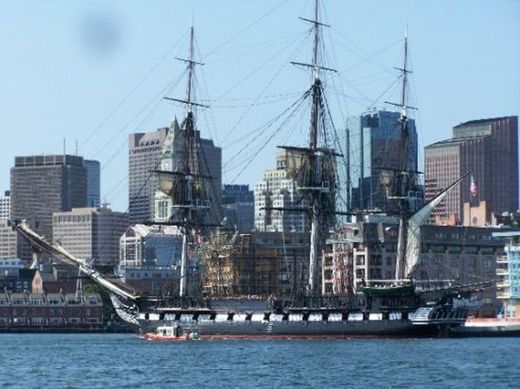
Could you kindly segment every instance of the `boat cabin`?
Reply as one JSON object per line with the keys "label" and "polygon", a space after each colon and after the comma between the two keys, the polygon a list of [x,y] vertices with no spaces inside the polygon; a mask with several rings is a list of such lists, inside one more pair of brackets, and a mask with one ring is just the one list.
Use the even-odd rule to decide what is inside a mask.
{"label": "boat cabin", "polygon": [[177,337],[181,336],[181,329],[179,326],[173,325],[175,326],[159,326],[156,331],[158,335],[166,337]]}

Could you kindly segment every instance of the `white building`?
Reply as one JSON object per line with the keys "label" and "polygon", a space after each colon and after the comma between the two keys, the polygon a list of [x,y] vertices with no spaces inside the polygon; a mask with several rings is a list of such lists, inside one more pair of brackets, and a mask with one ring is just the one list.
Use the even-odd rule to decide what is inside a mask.
{"label": "white building", "polygon": [[[207,215],[203,219],[209,224],[220,222],[221,214],[220,210],[222,191],[222,153],[221,148],[215,146],[212,140],[201,138],[200,131],[195,130],[195,139],[194,154],[190,169],[194,175],[192,184],[195,189],[193,195],[199,206],[199,212],[203,211]],[[176,220],[179,214],[174,206],[185,201],[183,179],[179,179],[179,175],[159,174],[158,184],[155,189],[154,202],[154,220],[162,222]],[[182,174],[186,169],[186,165],[189,158],[187,147],[187,132],[178,126],[176,120],[170,129],[162,145],[162,154],[160,158],[159,170],[178,173]],[[209,178],[202,178],[196,176],[205,176]]]}
{"label": "white building", "polygon": [[128,228],[120,238],[120,262],[118,272],[123,282],[135,288],[141,292],[168,294],[178,289],[178,265],[180,261],[182,242],[182,236],[176,227],[167,227],[149,226],[137,224]]}
{"label": "white building", "polygon": [[167,227],[149,226],[138,224],[133,226],[128,227],[119,240],[120,247],[119,268],[135,268],[144,266],[151,267],[175,267],[181,254],[182,236],[176,227]]}
{"label": "white building", "polygon": [[55,212],[53,215],[53,238],[72,254],[80,258],[92,260],[95,265],[113,265],[117,264],[119,257],[119,238],[124,232],[128,225],[128,217],[126,213],[112,211],[105,206],[98,208],[74,208],[68,212]]}
{"label": "white building", "polygon": [[281,150],[277,155],[277,169],[263,172],[263,179],[255,185],[254,195],[255,219],[255,229],[262,231],[270,231],[303,232],[308,230],[308,217],[305,211],[308,207],[308,203],[301,195],[298,190],[298,184],[295,178],[295,172],[302,164],[301,156]]}
{"label": "white building", "polygon": [[11,201],[10,193],[9,191],[5,191],[4,195],[0,197],[0,220],[6,219],[10,219],[11,211]]}
{"label": "white building", "polygon": [[[307,207],[307,202],[301,196],[297,190],[297,184],[293,179],[288,177],[286,170],[270,170],[263,173],[263,180],[259,182],[255,185],[255,228],[260,231],[271,231],[302,232],[307,231],[307,213],[296,209]],[[282,212],[281,208],[286,209]],[[287,210],[292,208],[296,210]]]}
{"label": "white building", "polygon": [[0,259],[13,258],[17,257],[17,243],[18,241],[17,234],[7,222],[7,219],[0,219]]}

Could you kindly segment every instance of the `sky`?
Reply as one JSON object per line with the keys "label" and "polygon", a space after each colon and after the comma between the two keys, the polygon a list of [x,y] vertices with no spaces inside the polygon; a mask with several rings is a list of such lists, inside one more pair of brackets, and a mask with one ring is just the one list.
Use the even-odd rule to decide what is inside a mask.
{"label": "sky", "polygon": [[[193,21],[196,37],[196,59],[205,64],[197,69],[195,99],[211,108],[197,110],[197,126],[204,137],[211,138],[223,149],[223,183],[242,183],[251,185],[260,180],[262,171],[275,167],[275,153],[277,144],[306,144],[309,120],[309,106],[292,111],[292,106],[309,86],[309,73],[288,62],[310,62],[312,40],[308,33],[309,25],[298,17],[312,17],[312,0],[271,0],[69,1],[2,1],[0,5],[0,49],[3,57],[0,66],[0,190],[9,190],[10,172],[15,156],[63,153],[78,153],[86,158],[100,160],[102,168],[101,198],[117,210],[126,211],[128,203],[128,134],[168,126],[175,116],[182,120],[184,108],[164,100],[164,96],[184,98],[186,88],[185,65],[174,57],[187,57],[189,29]],[[325,79],[335,127],[339,133],[345,124],[345,117],[358,115],[369,109],[393,109],[383,101],[396,101],[399,97],[397,65],[401,67],[405,26],[408,31],[410,63],[413,72],[409,89],[409,104],[418,107],[415,117],[419,138],[419,148],[451,136],[451,127],[469,120],[520,114],[520,1],[510,0],[407,0],[368,0],[362,1],[324,0],[320,9],[324,20],[329,26],[323,30],[323,62],[339,71]],[[293,113],[286,121],[282,113],[288,110]]]}

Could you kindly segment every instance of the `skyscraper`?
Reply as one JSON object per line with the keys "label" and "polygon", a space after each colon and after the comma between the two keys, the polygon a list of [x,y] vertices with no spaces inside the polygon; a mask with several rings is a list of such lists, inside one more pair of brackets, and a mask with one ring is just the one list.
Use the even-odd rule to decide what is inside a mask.
{"label": "skyscraper", "polygon": [[[426,200],[431,199],[441,190],[469,171],[472,175],[451,191],[446,198],[433,213],[443,218],[452,217],[456,223],[464,221],[463,208],[464,202],[473,202],[477,204],[484,200],[493,213],[514,212],[518,209],[518,116],[504,117],[469,121],[458,125],[453,128],[453,138],[435,143],[425,148],[425,176]],[[471,189],[471,180],[474,181]]]}
{"label": "skyscraper", "polygon": [[237,228],[238,231],[251,231],[254,226],[254,192],[249,189],[249,185],[224,185],[222,200],[223,206],[223,213],[229,223]]}
{"label": "skyscraper", "polygon": [[84,165],[87,170],[87,207],[100,207],[100,165],[99,161],[93,160],[84,160]]}
{"label": "skyscraper", "polygon": [[119,212],[115,212],[106,207],[89,207],[85,208],[74,208],[70,211],[62,212],[55,212],[53,215],[53,238],[72,254],[80,258],[93,260],[95,265],[117,265],[119,258],[119,241],[120,237],[125,231],[128,226],[128,217],[126,213]]}
{"label": "skyscraper", "polygon": [[[87,174],[82,157],[67,155],[42,155],[40,156],[24,156],[15,158],[15,165],[11,170],[11,207],[13,219],[25,219],[34,230],[52,241],[52,212],[66,211],[76,207],[85,207],[87,200]],[[30,248],[26,245],[22,245],[22,251],[19,256],[25,260],[30,260],[31,256]]]}
{"label": "skyscraper", "polygon": [[[348,118],[346,131],[340,135],[341,153],[344,157],[337,159],[340,182],[340,199],[339,204],[343,210],[370,209],[388,210],[389,205],[380,179],[382,170],[398,170],[401,153],[401,132],[399,120],[401,115],[397,112],[381,111],[375,111]],[[417,135],[414,119],[408,119],[408,127],[409,135],[407,168],[412,171],[417,171]]]}
{"label": "skyscraper", "polygon": [[[177,154],[172,157],[176,163],[184,163],[183,159],[182,148],[183,131],[175,119],[170,128],[162,128],[150,133],[131,134],[129,148],[129,213],[131,225],[155,219],[154,199],[158,185],[157,176],[151,171],[161,169],[160,165],[164,143],[170,132],[173,144],[172,153]],[[212,140],[200,138],[200,133],[196,130],[196,136],[200,142],[201,154],[201,174],[211,176],[212,190],[212,204],[215,208],[214,213],[219,213],[222,187],[222,153],[221,148],[215,146]],[[163,170],[172,170],[171,165],[169,169],[164,166]]]}
{"label": "skyscraper", "polygon": [[160,128],[155,131],[146,133],[138,133],[130,134],[129,139],[129,218],[131,224],[141,223],[145,221],[152,220],[153,204],[153,197],[157,183],[157,177],[150,172],[157,169],[160,159],[162,151],[162,145],[168,133],[169,128]]}

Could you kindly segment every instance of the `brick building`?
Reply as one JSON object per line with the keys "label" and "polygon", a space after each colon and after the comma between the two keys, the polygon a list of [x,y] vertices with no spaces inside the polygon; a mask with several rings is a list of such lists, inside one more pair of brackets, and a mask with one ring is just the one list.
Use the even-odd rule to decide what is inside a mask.
{"label": "brick building", "polygon": [[470,190],[471,181],[469,177],[448,193],[447,197],[434,211],[433,215],[446,219],[452,218],[456,223],[462,223],[464,219],[464,203],[468,202],[477,205],[485,201],[491,213],[498,214],[505,212],[515,212],[518,208],[518,116],[505,117],[470,121],[458,125],[453,128],[453,138],[435,143],[425,148],[425,192],[426,200],[432,199],[436,194],[469,171],[476,186],[473,194]]}
{"label": "brick building", "polygon": [[94,329],[103,327],[103,304],[101,298],[98,294],[90,294],[78,299],[74,294],[51,293],[45,294],[0,292],[0,330],[11,330],[22,329],[26,330],[63,329]]}

